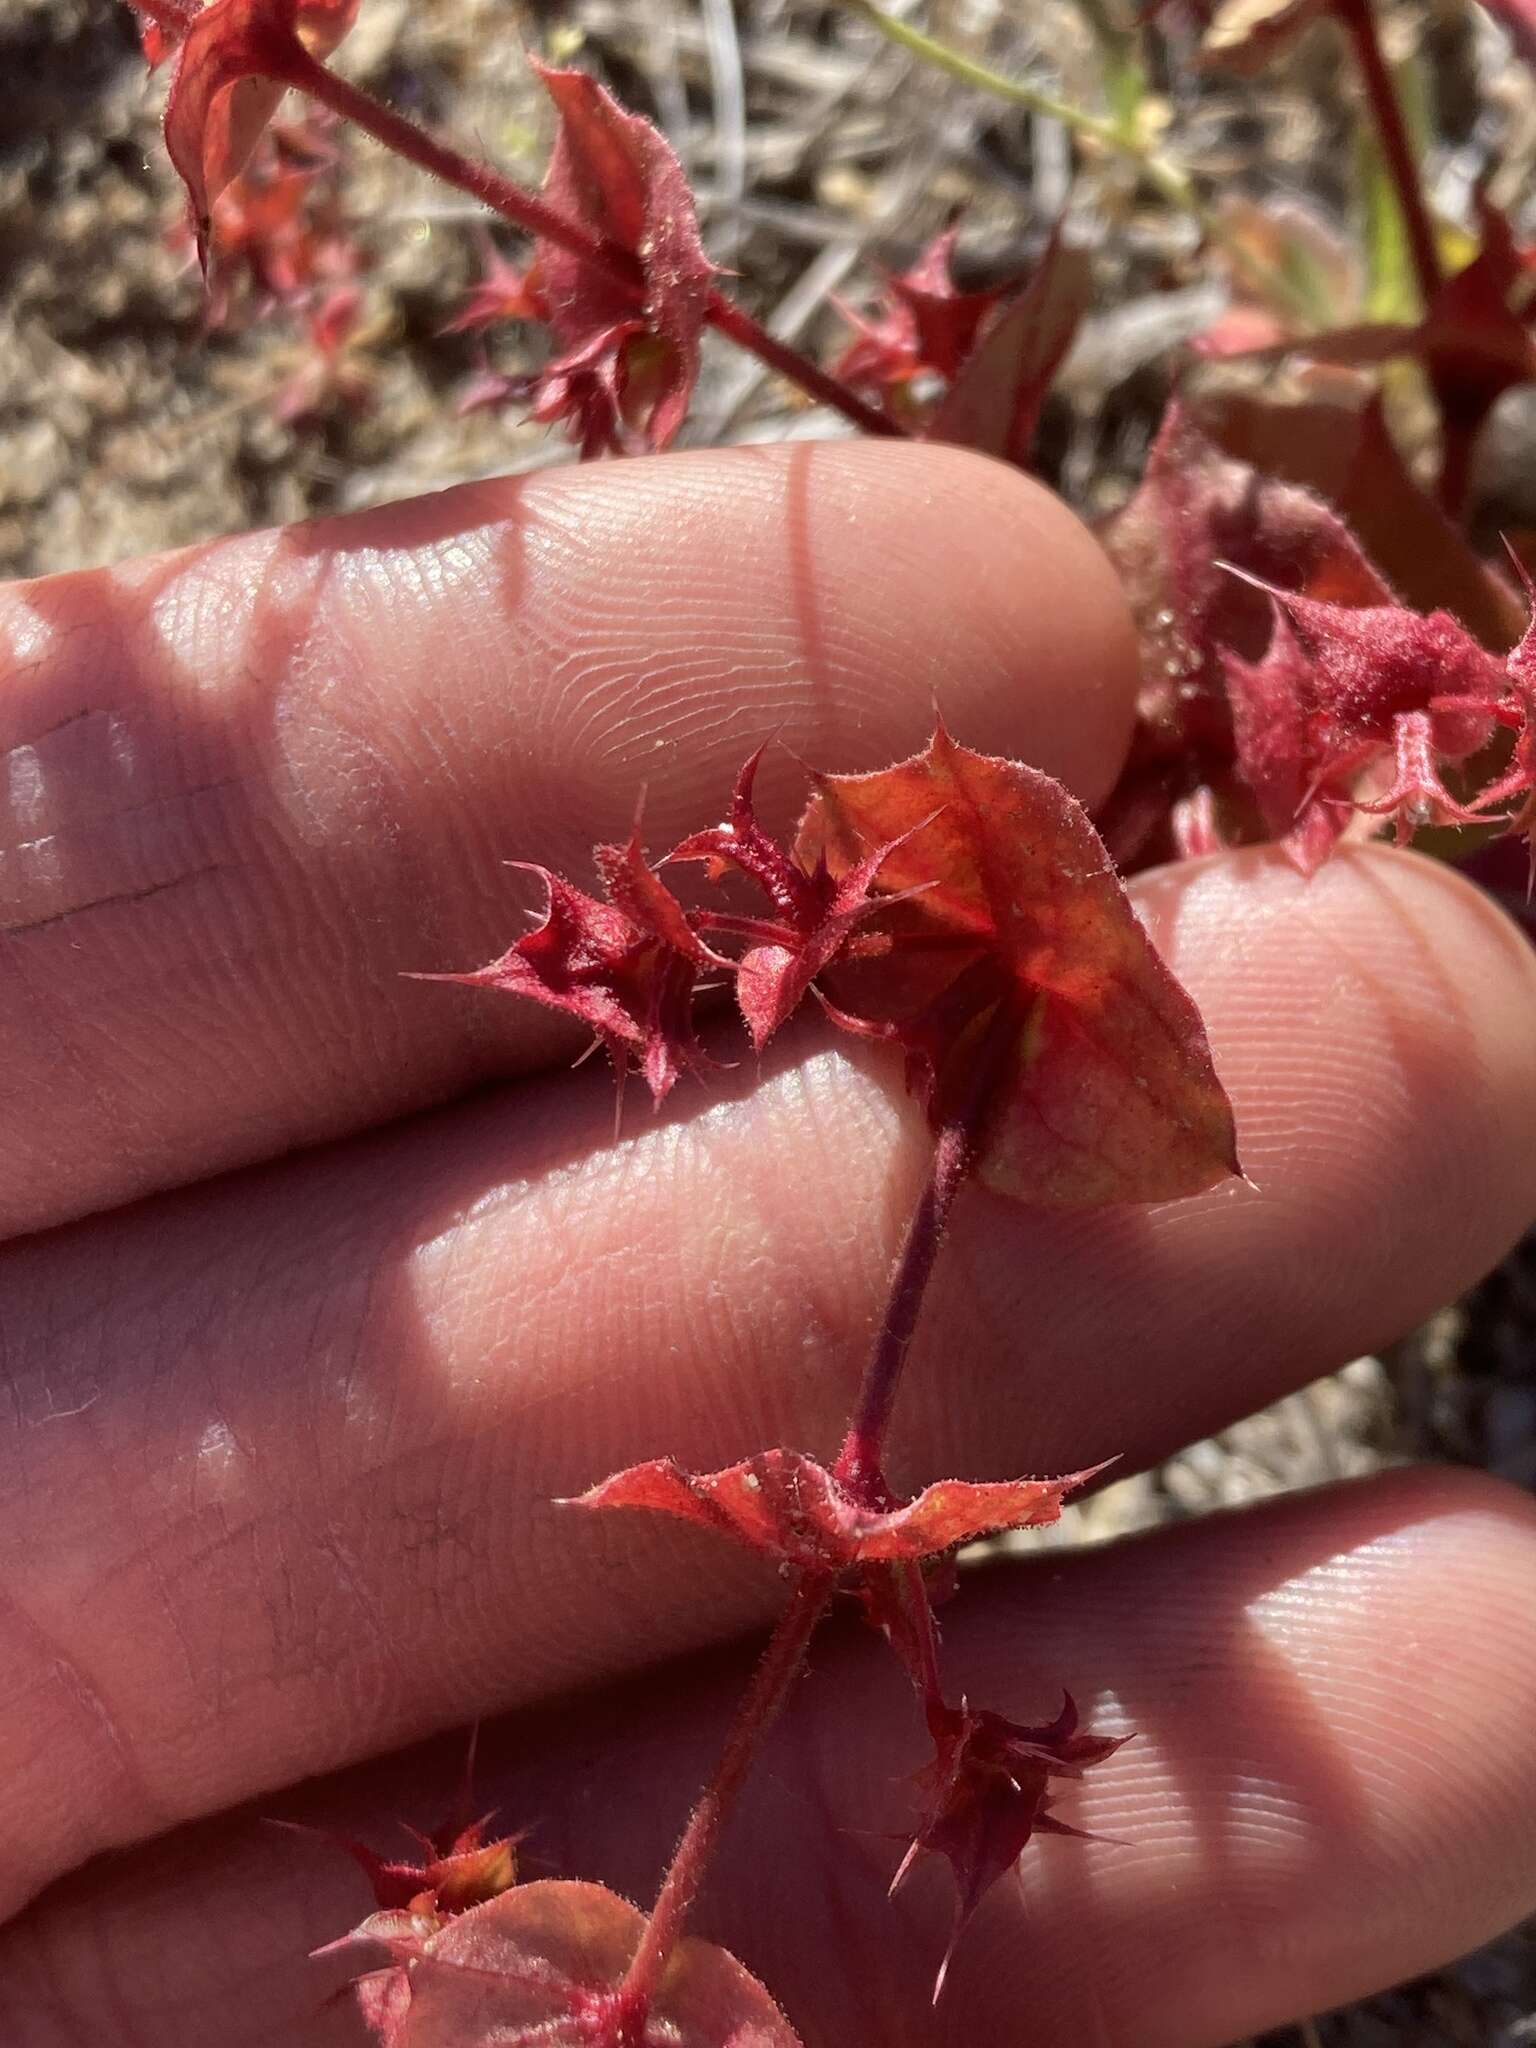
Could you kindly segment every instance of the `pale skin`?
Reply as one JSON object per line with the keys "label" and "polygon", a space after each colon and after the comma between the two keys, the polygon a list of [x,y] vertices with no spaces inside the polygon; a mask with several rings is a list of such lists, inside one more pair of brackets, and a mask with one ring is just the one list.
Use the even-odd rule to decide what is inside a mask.
{"label": "pale skin", "polygon": [[[10,2047],[341,2048],[361,2033],[306,1952],[362,1915],[367,1893],[343,1857],[261,1820],[305,1817],[394,1843],[393,1818],[432,1823],[451,1802],[468,1721],[485,1719],[479,1795],[526,1835],[527,1874],[590,1874],[645,1898],[709,1764],[747,1653],[729,1645],[773,1616],[779,1582],[696,1532],[640,1517],[597,1523],[549,1505],[621,1464],[665,1452],[710,1467],[769,1443],[834,1449],[925,1149],[893,1064],[806,1030],[613,1131],[610,1079],[548,1015],[481,993],[400,981],[402,970],[476,966],[522,930],[529,858],[586,878],[589,843],[623,835],[643,783],[652,850],[717,816],[737,764],[769,732],[822,766],[876,767],[922,744],[936,696],[957,738],[1049,768],[1091,803],[1112,784],[1131,723],[1135,647],[1110,571],[1072,519],[1021,478],[958,453],[870,445],[687,457],[493,484],[323,527],[10,589],[0,602],[8,814],[0,860],[0,1376],[0,2035]],[[922,1741],[909,1696],[873,1637],[831,1627],[731,1830],[700,1924],[762,1972],[809,2046],[1210,2048],[1438,1964],[1536,1907],[1536,1512],[1524,1495],[1462,1471],[1403,1471],[1087,1553],[988,1571],[945,1616],[947,1655],[972,1701],[1040,1720],[1067,1685],[1104,1730],[1141,1732],[1058,1809],[1126,1846],[1040,1843],[979,1914],[936,2015],[925,1992],[951,1910],[942,1868],[883,1903]],[[1385,848],[1348,852],[1308,885],[1263,851],[1211,859],[1134,884],[1155,937],[1204,1010],[1252,1182],[1158,1210],[1047,1217],[968,1193],[935,1284],[891,1443],[895,1478],[1055,1471],[1119,1453],[1131,1472],[1407,1329],[1493,1264],[1536,1210],[1536,961],[1453,873]],[[782,814],[795,774],[781,753],[763,783]]]}

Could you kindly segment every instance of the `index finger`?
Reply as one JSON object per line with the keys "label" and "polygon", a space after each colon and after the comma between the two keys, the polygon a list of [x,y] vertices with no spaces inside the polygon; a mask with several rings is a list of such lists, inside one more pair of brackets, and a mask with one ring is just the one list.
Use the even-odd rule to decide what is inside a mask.
{"label": "index finger", "polygon": [[[593,841],[624,835],[642,785],[655,847],[713,819],[742,758],[772,732],[827,766],[866,768],[914,749],[936,701],[970,744],[1027,758],[1092,800],[1112,781],[1129,728],[1136,667],[1132,635],[1112,572],[1072,516],[1019,474],[955,450],[869,443],[714,453],[472,485],[406,504],[197,548],[124,568],[57,576],[0,593],[0,748],[8,764],[0,830],[0,1233],[25,1231],[392,1117],[570,1049],[555,1022],[520,1006],[401,985],[401,969],[474,967],[515,937],[523,897],[502,863],[529,858],[583,878]],[[787,760],[764,773],[766,801],[785,803],[793,775]]]}

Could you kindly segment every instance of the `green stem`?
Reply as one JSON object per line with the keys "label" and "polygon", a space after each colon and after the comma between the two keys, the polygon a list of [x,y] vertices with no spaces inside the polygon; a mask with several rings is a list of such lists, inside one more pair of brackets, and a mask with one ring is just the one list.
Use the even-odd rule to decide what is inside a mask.
{"label": "green stem", "polygon": [[1434,228],[1403,109],[1380,44],[1370,0],[1331,0],[1332,13],[1351,43],[1379,135],[1383,155],[1403,219],[1420,295],[1426,310],[1444,280]]}
{"label": "green stem", "polygon": [[961,82],[1059,121],[1076,134],[1143,162],[1150,152],[1121,127],[1026,81],[1011,79],[969,58],[888,11],[873,0],[845,0],[891,42]]}
{"label": "green stem", "polygon": [[1129,124],[1098,116],[1034,84],[1005,76],[953,49],[886,10],[874,0],[844,0],[852,8],[894,44],[957,80],[1061,123],[1078,138],[1098,146],[1134,165],[1142,177],[1170,206],[1194,219],[1203,237],[1220,245],[1250,286],[1278,308],[1310,322],[1306,298],[1281,270],[1262,261],[1234,235],[1222,215],[1202,198],[1190,173],[1178,162],[1146,142]]}

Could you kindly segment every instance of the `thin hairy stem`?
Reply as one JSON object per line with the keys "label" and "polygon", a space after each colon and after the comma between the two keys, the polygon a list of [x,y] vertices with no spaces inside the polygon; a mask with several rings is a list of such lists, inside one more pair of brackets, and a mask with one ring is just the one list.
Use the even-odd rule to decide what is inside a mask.
{"label": "thin hairy stem", "polygon": [[789,1604],[766,1648],[738,1710],[711,1781],[697,1803],[665,1877],[638,1950],[618,1994],[621,2036],[626,2048],[640,2048],[648,2014],[669,1959],[678,1942],[725,1823],[763,1739],[780,1712],[799,1671],[808,1644],[829,1603],[836,1580],[831,1573],[806,1573],[798,1577]]}
{"label": "thin hairy stem", "polygon": [[[574,254],[639,298],[646,288],[638,263],[628,252],[604,243],[558,213],[537,196],[482,162],[461,154],[386,105],[332,73],[305,53],[302,72],[286,80],[368,133],[392,151],[474,197],[513,224]],[[711,295],[705,316],[713,327],[819,402],[838,412],[868,435],[900,438],[905,432],[896,421],[861,398],[839,380],[766,331],[750,314],[716,290]]]}
{"label": "thin hairy stem", "polygon": [[975,1134],[967,1120],[947,1124],[939,1133],[927,1181],[908,1227],[885,1310],[851,1421],[835,1467],[836,1477],[861,1503],[877,1510],[889,1505],[882,1467],[884,1443],[900,1380],[955,1197],[971,1170]]}
{"label": "thin hairy stem", "polygon": [[536,195],[488,165],[460,153],[365,91],[336,75],[298,46],[285,66],[281,80],[369,134],[390,151],[476,199],[514,225],[567,251],[629,292],[639,295],[644,289],[639,263],[628,252],[603,242],[557,212]]}
{"label": "thin hairy stem", "polygon": [[841,414],[868,435],[890,438],[909,438],[907,430],[894,417],[863,400],[846,385],[770,333],[738,304],[716,291],[711,296],[706,316],[711,326],[814,399]]}
{"label": "thin hairy stem", "polygon": [[901,1563],[892,1567],[900,1597],[908,1610],[912,1625],[912,1642],[918,1660],[911,1674],[929,1713],[943,1706],[944,1698],[939,1664],[937,1627],[921,1564],[915,1561]]}
{"label": "thin hairy stem", "polygon": [[969,1075],[959,1101],[939,1129],[928,1176],[899,1253],[893,1283],[835,1469],[836,1478],[862,1505],[878,1512],[891,1504],[883,1470],[884,1445],[899,1384],[955,1198],[968,1177],[991,1109],[1001,1064],[1008,1054],[1029,1043],[1031,1024],[1007,1000],[998,1007],[970,1053]]}
{"label": "thin hairy stem", "polygon": [[[629,252],[604,243],[554,210],[535,194],[485,164],[461,154],[391,108],[332,73],[306,54],[286,81],[373,136],[388,149],[474,197],[517,227],[567,250],[638,298],[644,295],[645,285],[639,264]],[[705,315],[711,325],[818,401],[838,411],[869,435],[902,436],[903,430],[893,419],[865,402],[840,381],[768,333],[753,317],[720,293],[713,292]]]}
{"label": "thin hairy stem", "polygon": [[[1021,1025],[1028,1045],[1029,1024],[1009,1002],[1000,1003],[972,1051],[968,1082],[955,1110],[938,1132],[930,1173],[907,1231],[881,1326],[835,1471],[838,1479],[861,1503],[878,1511],[891,1501],[881,1467],[885,1429],[953,1202],[972,1167],[1004,1058],[1019,1046]],[[738,1711],[714,1777],[695,1809],[660,1891],[648,1928],[620,1993],[623,2048],[642,2048],[645,2019],[666,1962],[681,1933],[721,1829],[765,1732],[779,1713],[837,1581],[832,1572],[803,1572]],[[901,1596],[910,1602],[922,1665],[918,1677],[927,1702],[941,1698],[932,1613],[919,1571],[897,1575]]]}

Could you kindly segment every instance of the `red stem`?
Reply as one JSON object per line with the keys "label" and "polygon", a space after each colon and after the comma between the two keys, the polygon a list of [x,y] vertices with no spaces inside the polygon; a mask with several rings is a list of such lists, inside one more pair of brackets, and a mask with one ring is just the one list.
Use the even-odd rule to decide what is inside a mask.
{"label": "red stem", "polygon": [[1427,309],[1443,280],[1437,243],[1417,163],[1394,82],[1381,49],[1370,0],[1331,0],[1332,12],[1350,39],[1372,110],[1386,162],[1404,220],[1420,295]]}
{"label": "red stem", "polygon": [[737,304],[716,290],[711,297],[706,317],[712,326],[814,399],[839,412],[867,434],[878,437],[909,438],[907,430],[885,412],[866,403],[840,381],[773,335]]}
{"label": "red stem", "polygon": [[928,1176],[905,1236],[886,1308],[859,1392],[856,1407],[834,1470],[838,1480],[864,1507],[879,1512],[893,1501],[882,1470],[884,1444],[898,1386],[955,1198],[969,1174],[991,1107],[1002,1063],[1025,1041],[1026,1057],[1033,1023],[1006,1000],[1000,1003],[969,1053],[969,1068],[961,1097],[940,1128]]}
{"label": "red stem", "polygon": [[1436,485],[1436,498],[1441,508],[1451,519],[1460,519],[1465,511],[1472,480],[1472,458],[1476,437],[1462,422],[1445,417],[1442,408],[1440,465]]}
{"label": "red stem", "polygon": [[879,1512],[891,1503],[882,1468],[884,1443],[900,1379],[954,1200],[969,1172],[976,1142],[972,1118],[960,1118],[945,1125],[939,1133],[928,1178],[908,1227],[882,1321],[860,1390],[857,1404],[834,1469],[836,1478],[863,1505]]}
{"label": "red stem", "polygon": [[[902,1371],[955,1197],[969,1174],[990,1105],[1001,1058],[1017,1042],[1021,1021],[1010,1004],[1001,1004],[975,1049],[963,1102],[939,1130],[930,1171],[906,1235],[882,1322],[835,1471],[838,1481],[864,1505],[878,1511],[891,1503],[881,1464],[884,1439]],[[721,1829],[762,1737],[779,1712],[836,1583],[834,1573],[802,1574],[738,1711],[714,1778],[696,1807],[661,1888],[646,1931],[619,1995],[620,2048],[643,2048],[645,2021],[666,1963],[679,1938]],[[942,1699],[930,1603],[916,1567],[898,1584],[914,1606],[923,1663],[920,1679],[927,1705]]]}
{"label": "red stem", "polygon": [[[284,70],[283,79],[371,135],[392,151],[448,184],[466,192],[515,225],[574,254],[639,298],[646,288],[638,263],[628,252],[602,242],[549,207],[540,198],[487,165],[459,153],[367,93],[335,75],[300,49]],[[864,401],[840,381],[768,333],[750,314],[714,290],[705,313],[710,324],[818,401],[839,412],[868,435],[902,437],[904,430],[884,413]]]}
{"label": "red stem", "polygon": [[699,1799],[665,1877],[643,1937],[618,1995],[620,2038],[624,2048],[642,2048],[646,2020],[669,1959],[679,1939],[723,1827],[761,1741],[783,1707],[810,1640],[829,1603],[836,1580],[829,1573],[804,1573],[797,1579],[791,1599],[766,1648],[741,1703],[710,1784]]}
{"label": "red stem", "polygon": [[[974,1050],[963,1101],[940,1129],[928,1178],[907,1231],[884,1316],[835,1471],[838,1479],[862,1504],[878,1510],[891,1502],[881,1466],[884,1438],[901,1374],[953,1202],[970,1170],[990,1106],[1001,1060],[1017,1043],[1022,1021],[1010,1003],[1001,1003]],[[721,1829],[764,1734],[778,1714],[836,1584],[834,1573],[802,1574],[737,1713],[713,1780],[693,1812],[620,1993],[617,2015],[621,2048],[643,2048],[646,2019],[668,1958],[681,1934]],[[923,1668],[919,1675],[927,1706],[942,1702],[931,1608],[918,1569],[897,1577],[904,1598],[912,1602]]]}
{"label": "red stem", "polygon": [[563,248],[626,290],[638,294],[644,289],[638,262],[626,252],[604,243],[548,206],[544,201],[492,167],[461,154],[379,100],[329,70],[299,45],[285,46],[281,70],[272,69],[278,81],[302,92],[369,134],[390,151],[470,195],[523,230]]}
{"label": "red stem", "polygon": [[901,1596],[909,1608],[913,1623],[913,1638],[918,1654],[918,1669],[912,1674],[922,1695],[925,1708],[931,1716],[935,1709],[942,1709],[944,1701],[938,1654],[938,1635],[932,1606],[920,1562],[905,1562],[892,1567]]}

